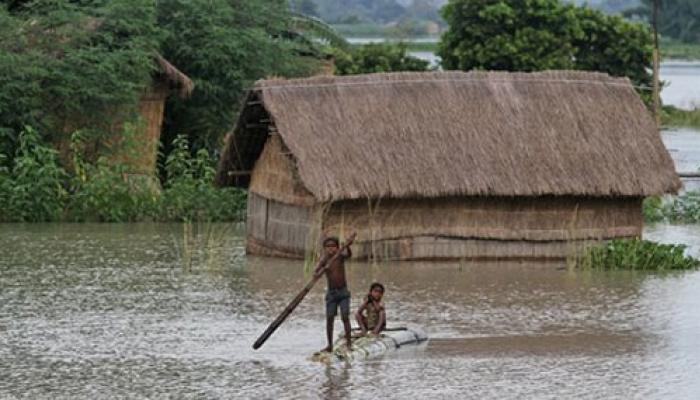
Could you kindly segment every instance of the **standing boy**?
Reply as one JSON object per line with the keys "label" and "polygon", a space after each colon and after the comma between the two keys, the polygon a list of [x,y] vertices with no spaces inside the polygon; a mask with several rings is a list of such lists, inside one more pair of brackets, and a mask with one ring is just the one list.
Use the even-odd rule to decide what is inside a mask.
{"label": "standing boy", "polygon": [[348,239],[348,246],[336,257],[337,254],[340,250],[339,240],[335,237],[328,237],[323,242],[323,254],[313,274],[318,275],[325,272],[327,279],[327,291],[325,296],[326,308],[326,326],[328,346],[321,351],[331,352],[333,344],[333,336],[334,320],[339,307],[341,311],[341,317],[344,327],[347,346],[348,350],[351,350],[351,330],[349,317],[350,307],[350,293],[347,286],[344,263],[346,259],[350,258],[352,254],[349,246],[357,235],[354,232]]}

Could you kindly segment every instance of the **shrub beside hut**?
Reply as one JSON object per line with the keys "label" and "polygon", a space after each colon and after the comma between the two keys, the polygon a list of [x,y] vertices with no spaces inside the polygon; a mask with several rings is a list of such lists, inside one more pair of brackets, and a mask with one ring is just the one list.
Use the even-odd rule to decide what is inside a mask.
{"label": "shrub beside hut", "polygon": [[247,251],[251,254],[300,257],[317,246],[320,234],[357,231],[356,256],[404,260],[426,259],[563,258],[585,243],[642,236],[642,200],[646,196],[677,192],[681,184],[653,120],[628,79],[588,72],[554,71],[535,73],[460,72],[401,73],[259,81],[249,93],[235,129],[227,138],[217,175],[218,185],[243,187],[249,190],[247,225]]}

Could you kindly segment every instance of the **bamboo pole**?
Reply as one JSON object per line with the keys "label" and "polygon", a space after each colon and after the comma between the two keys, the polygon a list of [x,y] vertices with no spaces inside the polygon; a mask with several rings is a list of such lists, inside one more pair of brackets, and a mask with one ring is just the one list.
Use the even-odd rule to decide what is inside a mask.
{"label": "bamboo pole", "polygon": [[653,5],[652,24],[654,39],[653,62],[653,100],[654,114],[657,127],[659,129],[661,125],[660,104],[660,76],[659,71],[660,67],[659,62],[660,57],[659,53],[658,24],[659,0],[653,0]]}

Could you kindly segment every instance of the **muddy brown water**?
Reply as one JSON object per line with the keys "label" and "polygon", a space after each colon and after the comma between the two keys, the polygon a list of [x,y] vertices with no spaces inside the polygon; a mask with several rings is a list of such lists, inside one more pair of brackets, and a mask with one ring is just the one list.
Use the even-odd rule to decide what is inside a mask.
{"label": "muddy brown water", "polygon": [[[665,274],[566,270],[561,264],[481,263],[350,263],[348,271],[354,306],[373,280],[386,283],[389,324],[423,327],[432,338],[426,347],[352,365],[319,366],[307,360],[310,354],[324,345],[323,284],[319,284],[289,319],[259,351],[252,351],[251,344],[309,277],[300,262],[243,256],[242,226],[232,229],[209,254],[211,259],[198,259],[190,266],[183,263],[180,227],[175,225],[0,225],[0,398],[313,398],[328,399],[405,398],[558,399],[563,398],[618,399],[700,399],[700,272]],[[646,236],[657,241],[687,243],[692,254],[700,255],[700,226],[657,225],[646,229]]]}

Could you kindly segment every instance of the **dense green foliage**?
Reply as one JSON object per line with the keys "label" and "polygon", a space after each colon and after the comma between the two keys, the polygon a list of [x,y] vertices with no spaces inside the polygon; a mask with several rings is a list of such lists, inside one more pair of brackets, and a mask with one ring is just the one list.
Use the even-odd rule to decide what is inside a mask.
{"label": "dense green foliage", "polygon": [[576,261],[576,266],[582,268],[605,269],[624,269],[654,271],[697,269],[700,265],[700,260],[685,255],[686,246],[680,245],[670,245],[636,239],[621,239],[611,241],[607,243],[589,248]]}
{"label": "dense green foliage", "polygon": [[571,69],[603,71],[615,76],[627,76],[637,85],[651,85],[651,36],[646,26],[626,21],[619,17],[607,15],[593,9],[564,4],[557,0],[451,0],[441,11],[450,28],[442,36],[438,52],[446,69],[476,69],[522,71],[533,71],[549,69]]}
{"label": "dense green foliage", "polygon": [[642,211],[643,217],[645,222],[658,222],[664,220],[663,209],[664,204],[661,197],[656,196],[652,196],[644,199],[642,206]]}
{"label": "dense green foliage", "polygon": [[[287,0],[169,0],[154,2],[135,0],[17,0],[0,2],[0,221],[56,221],[227,220],[239,218],[244,195],[238,191],[212,187],[214,158],[224,133],[231,128],[245,90],[256,80],[269,76],[304,76],[316,71],[320,64],[322,45],[303,35],[307,30],[331,43],[335,38],[331,29],[289,13]],[[139,142],[126,134],[140,123],[137,110],[140,98],[160,71],[153,58],[158,53],[195,81],[195,89],[190,98],[169,97],[163,129],[163,191],[159,192],[157,182],[130,177],[131,167],[124,164],[123,144]],[[180,158],[182,167],[175,172],[171,167],[174,158]]]}
{"label": "dense green foliage", "polygon": [[[688,43],[696,43],[700,42],[700,2],[697,0],[658,0],[659,4],[658,27],[660,34],[675,39]],[[646,21],[652,21],[653,9],[653,0],[642,0],[640,6],[626,11],[624,14],[630,17],[636,17],[644,19]]]}
{"label": "dense green foliage", "polygon": [[191,221],[239,221],[244,218],[246,202],[246,195],[243,190],[235,188],[216,188],[213,184],[215,171],[214,166],[214,161],[205,149],[198,150],[195,156],[191,158],[187,140],[183,135],[174,140],[174,148],[168,157],[164,165],[168,178],[160,199],[155,217],[162,220]]}
{"label": "dense green foliage", "polygon": [[195,148],[219,149],[222,136],[232,125],[245,89],[251,86],[255,80],[269,76],[294,76],[307,75],[317,68],[317,59],[300,56],[297,51],[299,43],[288,36],[292,20],[287,10],[286,0],[169,0],[158,4],[158,25],[167,33],[161,44],[162,55],[194,80],[196,86],[193,95],[187,99],[171,98],[166,109],[166,123],[163,139],[168,145],[177,135],[188,135]]}
{"label": "dense green foliage", "polygon": [[140,95],[148,84],[153,70],[152,51],[157,47],[160,35],[155,25],[155,8],[134,0],[121,0],[107,3],[101,7],[89,7],[66,1],[35,1],[23,6],[15,4],[15,13],[11,14],[0,4],[0,150],[7,155],[13,154],[24,126],[33,126],[46,140],[55,141],[65,138],[68,130],[84,129],[95,137],[98,143],[111,133],[113,122],[132,118]]}
{"label": "dense green foliage", "polygon": [[428,69],[429,65],[427,61],[408,55],[406,51],[406,45],[402,43],[371,43],[353,48],[350,52],[336,52],[336,57],[335,62],[337,75],[344,75],[381,72],[406,71],[424,71]]}
{"label": "dense green foliage", "polygon": [[[20,134],[17,154],[13,157],[9,168],[0,166],[0,222],[81,221],[115,222],[154,221],[237,221],[242,219],[245,209],[246,195],[242,190],[231,188],[217,189],[213,184],[213,161],[204,149],[191,156],[185,137],[176,138],[174,149],[167,158],[165,167],[169,178],[163,190],[159,192],[148,182],[130,179],[124,166],[108,162],[103,157],[95,163],[86,163],[77,151],[73,153],[75,173],[70,175],[59,165],[56,152],[52,147],[43,143],[36,131],[27,128]],[[79,149],[83,138],[78,134],[73,134],[72,149]]]}
{"label": "dense green foliage", "polygon": [[57,152],[49,146],[44,145],[36,132],[30,128],[26,128],[19,135],[17,148],[11,163],[0,166],[0,221],[14,220],[19,221],[49,221],[59,219],[62,213],[62,205],[68,196],[63,184],[69,175],[58,165]]}
{"label": "dense green foliage", "polygon": [[158,52],[195,81],[195,90],[189,99],[172,96],[167,105],[163,139],[167,153],[175,136],[186,134],[196,149],[207,148],[212,152],[219,149],[222,136],[231,127],[243,93],[255,80],[269,76],[292,76],[307,75],[318,68],[318,55],[309,51],[315,45],[294,32],[300,19],[289,14],[286,0],[170,0],[155,2],[135,0],[37,0],[0,2],[0,145],[6,155],[12,155],[23,126],[33,126],[44,139],[54,143],[65,141],[76,130],[81,130],[97,143],[97,155],[123,122],[134,122],[139,98],[150,84],[157,69],[152,57]]}

